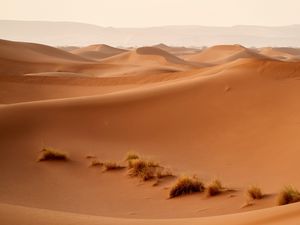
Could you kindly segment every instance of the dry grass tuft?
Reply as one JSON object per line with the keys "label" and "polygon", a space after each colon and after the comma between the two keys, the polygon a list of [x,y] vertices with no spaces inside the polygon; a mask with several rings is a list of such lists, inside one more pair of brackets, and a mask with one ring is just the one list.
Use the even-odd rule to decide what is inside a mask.
{"label": "dry grass tuft", "polygon": [[254,204],[252,201],[248,200],[241,206],[241,208],[245,208],[253,206]]}
{"label": "dry grass tuft", "polygon": [[225,190],[220,181],[219,180],[215,180],[207,187],[206,191],[206,195],[209,197],[215,196],[220,194]]}
{"label": "dry grass tuft", "polygon": [[156,176],[158,179],[162,179],[168,177],[174,177],[174,175],[170,169],[168,169],[162,168],[161,170],[157,171]]}
{"label": "dry grass tuft", "polygon": [[93,159],[98,158],[96,156],[92,155],[88,155],[87,154],[86,159]]}
{"label": "dry grass tuft", "polygon": [[39,158],[38,157],[38,161],[64,161],[68,160],[68,158],[66,154],[62,152],[60,152],[56,150],[48,148],[43,148],[41,152],[42,152]]}
{"label": "dry grass tuft", "polygon": [[169,193],[169,197],[172,198],[178,197],[179,196],[193,193],[198,192],[203,192],[205,189],[204,185],[198,178],[194,177],[180,177],[171,189]]}
{"label": "dry grass tuft", "polygon": [[263,198],[265,196],[262,193],[261,189],[259,187],[255,186],[252,186],[248,188],[247,193],[247,194],[250,198],[250,199],[254,200],[258,200]]}
{"label": "dry grass tuft", "polygon": [[105,164],[104,163],[99,161],[100,160],[93,159],[95,160],[92,160],[89,166],[92,167],[101,167]]}
{"label": "dry grass tuft", "polygon": [[130,153],[127,153],[125,161],[130,162],[131,160],[135,160],[140,158],[141,157],[137,154],[133,152],[128,152]]}
{"label": "dry grass tuft", "polygon": [[130,176],[142,178],[141,179],[144,181],[150,180],[156,177],[158,169],[159,168],[160,168],[159,164],[154,162],[141,159],[133,159],[135,160],[130,160],[128,164],[129,174]]}
{"label": "dry grass tuft", "polygon": [[278,205],[284,205],[299,202],[300,200],[300,192],[298,190],[291,186],[287,186],[279,193],[278,200]]}
{"label": "dry grass tuft", "polygon": [[116,162],[108,161],[103,163],[104,169],[106,171],[118,170],[123,169],[126,167],[124,166],[123,166],[120,164]]}

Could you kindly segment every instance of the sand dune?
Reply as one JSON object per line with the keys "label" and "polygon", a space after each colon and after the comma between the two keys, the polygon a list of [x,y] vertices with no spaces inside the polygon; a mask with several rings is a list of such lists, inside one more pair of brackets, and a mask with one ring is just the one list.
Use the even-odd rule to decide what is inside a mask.
{"label": "sand dune", "polygon": [[65,51],[70,52],[74,50],[78,49],[81,47],[73,46],[60,46],[56,47],[58,48]]}
{"label": "sand dune", "polygon": [[[258,183],[268,194],[276,193],[283,185],[291,183],[300,185],[296,173],[290,173],[291,169],[298,171],[298,158],[289,156],[296,153],[295,146],[299,145],[297,120],[300,107],[297,100],[299,85],[295,80],[300,75],[297,71],[293,76],[273,77],[272,71],[276,71],[285,65],[291,65],[280,72],[293,72],[298,65],[294,63],[259,61],[242,61],[243,65],[239,68],[232,65],[218,72],[213,71],[192,76],[188,79],[171,81],[163,85],[159,84],[147,88],[143,87],[96,97],[30,103],[5,106],[1,108],[2,131],[1,136],[5,141],[1,143],[3,154],[1,163],[9,173],[1,173],[2,180],[7,180],[7,186],[1,188],[1,201],[13,204],[29,205],[33,207],[93,214],[107,216],[149,218],[163,218],[174,217],[174,209],[177,217],[191,217],[217,215],[267,207],[275,204],[274,195],[249,209],[241,208],[245,200],[243,191],[249,184]],[[221,177],[226,184],[239,190],[234,198],[230,198],[226,195],[213,199],[205,199],[202,195],[175,200],[166,200],[168,182],[157,188],[146,185],[142,187],[136,185],[134,180],[130,181],[123,172],[119,173],[100,175],[86,168],[84,158],[88,151],[100,156],[104,159],[120,159],[129,149],[134,149],[146,155],[150,155],[172,166],[175,170],[198,174],[207,181],[216,176]],[[25,164],[25,162],[33,160],[41,147],[42,143],[64,149],[72,155],[73,163],[62,165]],[[25,198],[33,184],[39,191],[30,194],[30,200]],[[12,148],[20,154],[14,154],[14,165],[9,164]],[[47,173],[54,173],[59,170],[60,175],[47,180]],[[115,192],[116,181],[122,188],[122,192]],[[25,184],[20,176],[30,177],[30,181]],[[71,189],[72,185],[81,186],[78,190]],[[40,171],[35,177],[29,176],[35,171]],[[10,138],[18,139],[18,142],[11,143]],[[8,175],[17,178],[9,182]],[[56,182],[58,186],[51,186],[51,182]],[[267,179],[274,173],[278,176]],[[259,94],[253,96],[253,89]],[[19,127],[27,131],[25,135]],[[271,162],[269,152],[273,152]],[[247,160],[241,160],[247,154]],[[23,174],[17,173],[22,168]],[[112,207],[105,207],[109,203]],[[109,152],[105,149],[114,149]],[[284,142],[287,137],[289,142]],[[102,189],[98,188],[101,183]]]}
{"label": "sand dune", "polygon": [[210,64],[213,65],[223,64],[224,63],[233,61],[237,59],[246,58],[253,58],[262,59],[267,57],[262,55],[261,55],[252,50],[239,45],[218,45],[220,46],[215,46],[208,48],[204,50],[199,53],[188,55],[184,58],[189,61],[191,61]]}
{"label": "sand dune", "polygon": [[[35,223],[44,224],[195,224],[215,225],[220,223],[241,225],[294,224],[298,221],[299,204],[270,208],[276,205],[277,193],[286,185],[291,184],[300,187],[298,176],[299,164],[299,117],[300,109],[299,96],[300,62],[274,60],[241,46],[216,46],[196,54],[200,62],[212,65],[206,68],[189,63],[163,50],[152,47],[140,48],[103,59],[96,63],[83,61],[79,56],[44,53],[53,60],[62,57],[63,65],[69,65],[73,72],[50,71],[53,65],[49,64],[50,70],[22,76],[0,76],[0,152],[0,217],[7,224],[31,224],[34,217]],[[209,198],[202,193],[168,200],[168,192],[176,178],[169,178],[153,187],[154,181],[144,182],[128,176],[126,169],[112,172],[103,172],[99,169],[90,167],[86,155],[95,155],[102,161],[112,160],[122,162],[127,151],[135,151],[170,168],[177,177],[183,174],[198,175],[206,184],[216,177],[233,191]],[[70,160],[66,162],[36,162],[37,157],[44,146],[56,148],[68,153]],[[245,191],[251,184],[260,186],[267,197],[246,207]],[[97,71],[103,77],[90,77],[85,74]],[[33,69],[41,65],[31,61]],[[12,53],[9,61],[14,61]]]}
{"label": "sand dune", "polygon": [[0,68],[1,75],[21,75],[27,73],[42,72],[46,72],[64,70],[68,71],[67,67],[71,67],[75,65],[85,64],[92,63],[92,61],[55,48],[49,46],[31,43],[19,42],[8,41],[4,40],[0,40],[0,60],[1,70]]}
{"label": "sand dune", "polygon": [[153,47],[142,47],[133,51],[125,53],[115,56],[102,60],[102,62],[111,63],[116,63],[116,62],[120,63],[146,65],[153,65],[176,66],[190,66],[191,64],[161,49]]}
{"label": "sand dune", "polygon": [[270,48],[261,48],[259,51],[260,54],[277,59],[281,60],[292,61],[299,61],[300,59],[300,51],[299,49],[287,48],[272,48],[268,47]]}
{"label": "sand dune", "polygon": [[[104,62],[95,62],[80,56],[76,55],[48,46],[30,43],[16,42],[1,40],[0,45],[1,50],[0,61],[1,66],[0,71],[0,75],[21,75],[38,73],[37,74],[45,73],[49,76],[49,72],[57,72],[70,73],[87,76],[122,76],[144,74],[153,74],[175,72],[183,69],[178,65],[177,67],[167,66],[164,60],[161,60],[157,62],[155,57],[149,60],[152,61],[146,67],[142,67],[135,65],[126,64],[126,62],[122,61],[122,57],[120,57],[120,61],[108,60]],[[183,63],[185,62],[170,54],[163,52],[164,56],[158,56],[161,58],[165,57],[165,58],[174,63]],[[147,59],[136,57],[131,59],[137,64],[145,66],[144,63]],[[112,53],[118,50],[102,46],[103,51]],[[144,52],[142,51],[136,55],[140,56]],[[97,46],[91,46],[91,48],[97,49]],[[79,50],[82,52],[87,51],[83,49]],[[120,55],[126,56],[126,52]],[[22,52],[22,55],[17,53]]]}
{"label": "sand dune", "polygon": [[94,60],[97,60],[109,57],[122,53],[126,52],[126,50],[115,48],[112,47],[107,45],[101,44],[97,45],[93,45],[77,49],[70,51],[72,53],[79,56]]}
{"label": "sand dune", "polygon": [[168,46],[164,44],[161,43],[161,44],[154,45],[153,47],[158,48],[167,52],[174,55],[179,56],[187,55],[196,53],[202,51],[199,49],[194,48],[180,47],[174,47]]}
{"label": "sand dune", "polygon": [[88,60],[83,58],[61,50],[51,47],[44,45],[32,43],[20,42],[16,42],[4,40],[0,40],[0,58],[2,59],[15,61],[26,62],[52,63],[71,62],[91,62]]}

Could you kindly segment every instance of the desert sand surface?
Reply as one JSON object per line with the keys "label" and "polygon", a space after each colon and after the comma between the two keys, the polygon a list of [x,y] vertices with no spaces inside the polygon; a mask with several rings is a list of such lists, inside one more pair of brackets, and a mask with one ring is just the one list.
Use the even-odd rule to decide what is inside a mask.
{"label": "desert sand surface", "polygon": [[[61,225],[79,225],[83,224],[90,225],[99,224],[116,225],[131,224],[135,225],[140,224],[146,225],[159,224],[165,225],[174,224],[189,224],[187,225],[198,224],[215,225],[227,223],[234,225],[245,225],[268,224],[288,225],[297,224],[299,217],[299,205],[291,205],[284,208],[273,208],[252,212],[240,214],[215,217],[198,218],[158,220],[148,219],[125,219],[93,216],[89,215],[76,214],[47,210],[2,204],[0,204],[1,209],[0,214],[3,219],[3,222],[8,225],[19,224],[27,225],[32,224],[32,217],[35,217],[35,222],[42,225],[46,224]],[[18,213],[18,217],[13,216]]]}
{"label": "desert sand surface", "polygon": [[[0,219],[7,224],[149,224],[186,224],[213,225],[220,224],[253,225],[298,224],[300,208],[298,203],[277,207],[277,195],[285,185],[300,187],[299,173],[300,119],[300,103],[299,99],[300,81],[300,65],[293,50],[283,51],[281,57],[269,51],[249,49],[239,45],[221,45],[194,52],[180,48],[181,53],[176,55],[157,47],[142,47],[97,60],[42,45],[5,41],[0,42],[1,53],[0,82]],[[90,161],[86,156],[93,156],[104,162],[112,160],[126,166],[124,158],[131,150],[170,169],[174,176],[145,182],[129,176],[126,168],[114,171],[104,171],[98,167],[89,167]],[[213,197],[207,197],[203,192],[170,199],[168,194],[173,184],[180,175],[196,175],[206,184],[217,178],[230,190]],[[69,160],[36,162],[44,147],[51,147],[67,153]],[[265,194],[264,199],[249,201],[245,193],[250,185],[258,185]],[[286,54],[293,55],[293,60],[282,59]]]}

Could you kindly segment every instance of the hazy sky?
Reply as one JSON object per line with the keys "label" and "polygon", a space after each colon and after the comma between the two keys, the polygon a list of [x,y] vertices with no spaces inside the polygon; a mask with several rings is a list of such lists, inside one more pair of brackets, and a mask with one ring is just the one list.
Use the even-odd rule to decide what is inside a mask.
{"label": "hazy sky", "polygon": [[246,25],[260,25],[275,26],[296,24],[300,24],[300,0],[0,0],[0,19],[29,20],[66,21],[71,21],[88,23],[103,26],[126,27],[139,27],[169,25],[196,25],[219,26]]}

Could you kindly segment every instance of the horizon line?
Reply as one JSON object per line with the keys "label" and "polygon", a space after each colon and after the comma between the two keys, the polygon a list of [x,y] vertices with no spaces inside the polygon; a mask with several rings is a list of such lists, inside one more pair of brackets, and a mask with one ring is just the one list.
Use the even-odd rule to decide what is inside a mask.
{"label": "horizon line", "polygon": [[103,28],[125,29],[142,29],[151,28],[172,27],[196,27],[217,28],[225,28],[246,27],[255,27],[274,28],[287,27],[300,26],[300,24],[296,24],[278,25],[274,26],[268,25],[240,24],[224,26],[218,25],[206,25],[194,24],[178,25],[174,24],[166,25],[162,25],[142,26],[121,26],[123,27],[115,26],[107,26],[89,23],[88,22],[70,21],[59,20],[55,21],[47,20],[28,20],[8,19],[0,19],[0,22],[4,21],[11,22],[38,22],[59,23],[71,23],[87,25],[95,26]]}

